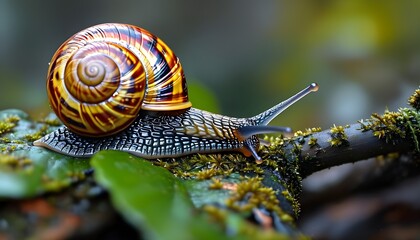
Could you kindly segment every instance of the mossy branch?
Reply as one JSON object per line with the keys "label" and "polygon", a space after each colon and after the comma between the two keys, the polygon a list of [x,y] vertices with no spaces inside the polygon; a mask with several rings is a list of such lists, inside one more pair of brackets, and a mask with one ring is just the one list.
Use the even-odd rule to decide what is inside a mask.
{"label": "mossy branch", "polygon": [[309,140],[302,144],[301,152],[300,173],[303,178],[315,172],[335,166],[341,165],[347,163],[351,163],[386,154],[396,152],[407,152],[412,148],[412,144],[409,139],[405,138],[394,139],[392,143],[374,136],[373,130],[363,131],[360,123],[355,123],[345,128],[344,133],[347,138],[343,143],[337,146],[333,145],[334,138],[332,136],[331,130],[325,130],[311,135],[311,139],[317,139],[316,145],[311,145]]}
{"label": "mossy branch", "polygon": [[419,109],[420,89],[417,89],[408,101],[412,108],[400,108],[397,112],[385,111],[384,115],[372,114],[370,119],[362,120],[357,123],[345,126],[334,126],[327,130],[321,131],[317,129],[310,129],[305,133],[300,131],[295,133],[296,137],[290,140],[281,141],[284,143],[278,145],[285,153],[284,155],[288,161],[299,159],[299,172],[301,177],[305,177],[320,170],[343,164],[364,160],[369,158],[396,152],[404,153],[407,152],[420,152],[420,118]]}

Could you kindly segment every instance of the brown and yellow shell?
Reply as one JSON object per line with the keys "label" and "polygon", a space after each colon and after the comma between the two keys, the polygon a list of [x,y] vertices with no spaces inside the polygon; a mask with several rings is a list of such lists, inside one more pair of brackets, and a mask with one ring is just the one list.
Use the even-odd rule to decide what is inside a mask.
{"label": "brown and yellow shell", "polygon": [[101,24],[86,29],[74,35],[61,45],[52,58],[47,77],[47,89],[50,105],[61,121],[71,130],[79,134],[87,136],[104,136],[116,133],[124,129],[135,120],[141,109],[152,111],[168,111],[188,109],[192,106],[188,99],[186,80],[179,60],[164,42],[146,30],[135,26],[124,24]]}

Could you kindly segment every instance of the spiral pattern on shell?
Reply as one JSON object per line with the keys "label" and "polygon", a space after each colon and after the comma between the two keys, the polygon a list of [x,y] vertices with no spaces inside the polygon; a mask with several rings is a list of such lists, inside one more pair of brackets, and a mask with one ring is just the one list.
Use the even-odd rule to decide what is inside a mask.
{"label": "spiral pattern on shell", "polygon": [[186,109],[191,107],[188,97],[186,82],[180,62],[167,45],[158,38],[145,30],[131,25],[121,24],[100,24],[86,29],[76,34],[66,41],[56,52],[51,61],[47,78],[47,89],[50,105],[61,121],[72,131],[82,135],[95,137],[114,134],[124,129],[136,119],[141,109],[153,111],[168,111]]}

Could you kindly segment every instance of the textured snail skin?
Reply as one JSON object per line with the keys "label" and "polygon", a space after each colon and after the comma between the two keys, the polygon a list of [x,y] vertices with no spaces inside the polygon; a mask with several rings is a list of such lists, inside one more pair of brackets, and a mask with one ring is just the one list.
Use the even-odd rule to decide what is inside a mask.
{"label": "textured snail skin", "polygon": [[121,132],[111,136],[100,138],[90,138],[81,136],[69,131],[66,127],[62,127],[38,140],[35,145],[49,148],[64,154],[79,157],[88,157],[101,150],[119,150],[131,153],[148,159],[166,157],[175,157],[193,153],[205,153],[225,151],[239,151],[248,156],[251,154],[244,145],[248,145],[253,147],[257,147],[259,142],[257,137],[253,136],[243,141],[239,140],[235,135],[235,129],[252,124],[252,120],[248,119],[241,119],[233,118],[211,113],[197,109],[192,108],[181,114],[173,116],[169,115],[155,114],[147,112],[142,115],[126,129]]}

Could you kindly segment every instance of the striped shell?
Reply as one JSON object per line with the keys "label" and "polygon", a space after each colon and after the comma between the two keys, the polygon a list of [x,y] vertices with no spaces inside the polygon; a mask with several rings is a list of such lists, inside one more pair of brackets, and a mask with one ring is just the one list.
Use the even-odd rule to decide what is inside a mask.
{"label": "striped shell", "polygon": [[101,24],[86,29],[76,34],[61,45],[52,58],[47,77],[47,89],[50,105],[61,121],[72,131],[85,136],[107,136],[123,130],[137,118],[140,109],[152,111],[167,111],[188,109],[192,106],[188,99],[186,80],[179,60],[164,42],[146,30],[131,25],[121,24]]}

